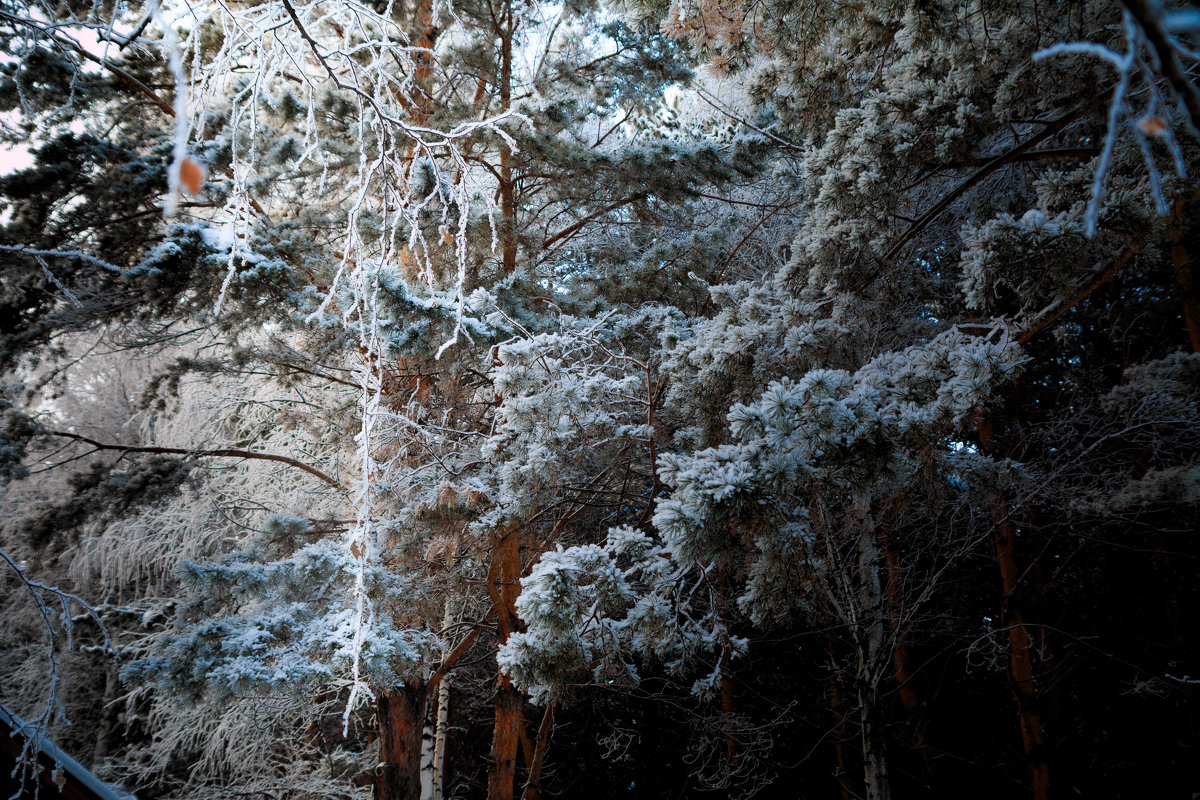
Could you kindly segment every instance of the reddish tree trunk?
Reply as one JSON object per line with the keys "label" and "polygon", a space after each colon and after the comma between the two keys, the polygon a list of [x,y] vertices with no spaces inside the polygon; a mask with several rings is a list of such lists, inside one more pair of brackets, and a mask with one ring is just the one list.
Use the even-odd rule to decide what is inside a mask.
{"label": "reddish tree trunk", "polygon": [[1018,587],[1020,574],[1015,555],[1015,537],[1007,518],[1007,506],[1001,497],[993,501],[992,510],[995,527],[994,542],[1005,602],[1002,622],[1007,629],[1009,642],[1008,676],[1011,689],[1017,705],[1020,730],[1031,773],[1032,791],[1035,800],[1049,800],[1049,771],[1043,725],[1037,703],[1031,640],[1018,603],[1014,600]]}
{"label": "reddish tree trunk", "polygon": [[904,589],[903,570],[899,545],[891,534],[890,524],[881,524],[881,531],[888,577],[887,592],[889,603],[889,618],[894,640],[892,660],[898,695],[908,715],[912,731],[913,743],[921,759],[923,777],[928,788],[932,788],[933,778],[932,760],[924,736],[923,704],[912,682],[908,642],[903,630]]}
{"label": "reddish tree trunk", "polygon": [[521,720],[524,703],[523,699],[507,677],[502,675],[499,682],[495,702],[495,722],[491,754],[492,762],[489,774],[488,791],[488,800],[513,800],[515,792],[516,765],[520,739]]}
{"label": "reddish tree trunk", "polygon": [[[516,269],[517,240],[515,181],[512,174],[512,151],[502,144],[500,153],[499,182],[502,227],[501,232],[502,264],[503,274],[510,274]],[[505,5],[505,14],[499,35],[501,39],[499,91],[501,110],[507,111],[511,106],[512,67],[513,55],[513,11],[511,1]]]}
{"label": "reddish tree trunk", "polygon": [[389,692],[379,692],[376,710],[380,763],[375,773],[374,800],[421,800],[421,746],[425,716],[426,694],[424,686],[410,682]]}
{"label": "reddish tree trunk", "polygon": [[[516,763],[520,740],[524,699],[505,673],[500,672],[498,676],[495,704],[495,718],[488,787],[488,800],[512,800],[515,793]],[[513,525],[501,531],[492,546],[492,561],[487,587],[495,608],[501,645],[518,629],[519,621],[514,607],[518,596],[521,567],[518,529]]]}
{"label": "reddish tree trunk", "polygon": [[[1002,495],[997,495],[991,503],[996,557],[1001,579],[1003,602],[1001,622],[1007,632],[1009,647],[1007,673],[1011,691],[1017,707],[1019,727],[1030,773],[1033,800],[1048,800],[1050,793],[1050,779],[1047,748],[1043,722],[1039,709],[1034,674],[1033,647],[1019,601],[1021,575],[1016,556],[1016,537],[1009,520],[1007,503]],[[981,419],[978,425],[980,444],[985,452],[995,453],[994,433],[989,422]]]}

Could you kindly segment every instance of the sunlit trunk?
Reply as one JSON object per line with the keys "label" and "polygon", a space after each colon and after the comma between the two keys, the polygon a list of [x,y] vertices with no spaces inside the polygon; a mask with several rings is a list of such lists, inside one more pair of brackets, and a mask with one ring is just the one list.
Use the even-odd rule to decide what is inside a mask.
{"label": "sunlit trunk", "polygon": [[[494,705],[495,715],[488,787],[488,800],[512,800],[515,792],[516,764],[520,739],[524,698],[504,673],[499,671]],[[518,528],[512,526],[501,531],[494,541],[492,551],[492,566],[489,572],[488,589],[494,604],[498,622],[500,645],[517,629],[519,621],[514,607],[519,593],[519,581],[521,570]]]}
{"label": "sunlit trunk", "polygon": [[377,727],[380,761],[375,773],[374,800],[421,800],[421,765],[422,739],[425,717],[426,694],[422,685],[410,682],[387,692],[379,692],[376,709]]}

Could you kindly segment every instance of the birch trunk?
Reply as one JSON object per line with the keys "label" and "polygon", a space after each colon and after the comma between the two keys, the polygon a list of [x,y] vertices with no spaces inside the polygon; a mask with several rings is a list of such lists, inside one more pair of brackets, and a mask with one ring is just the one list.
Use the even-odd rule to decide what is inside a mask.
{"label": "birch trunk", "polygon": [[[435,732],[432,767],[432,800],[442,800],[444,792],[444,775],[449,718],[450,692],[451,675],[447,674],[440,680],[438,687]],[[443,629],[448,630],[453,621],[448,600],[444,608]],[[450,657],[448,649],[443,649],[443,662]]]}

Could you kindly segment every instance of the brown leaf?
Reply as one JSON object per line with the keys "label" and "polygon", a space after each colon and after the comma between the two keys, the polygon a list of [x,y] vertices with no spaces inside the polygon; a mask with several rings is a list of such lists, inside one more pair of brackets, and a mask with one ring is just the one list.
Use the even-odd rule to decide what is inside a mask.
{"label": "brown leaf", "polygon": [[1168,130],[1168,124],[1161,118],[1156,116],[1144,117],[1138,124],[1141,130],[1148,135],[1160,135]]}
{"label": "brown leaf", "polygon": [[195,195],[199,193],[207,177],[205,168],[190,157],[185,157],[180,165],[180,183],[190,194]]}

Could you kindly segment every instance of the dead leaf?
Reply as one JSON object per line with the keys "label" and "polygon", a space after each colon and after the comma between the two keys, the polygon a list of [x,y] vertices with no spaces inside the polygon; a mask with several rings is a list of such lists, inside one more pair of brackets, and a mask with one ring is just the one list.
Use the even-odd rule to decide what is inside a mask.
{"label": "dead leaf", "polygon": [[190,194],[195,195],[199,193],[207,177],[206,169],[190,157],[185,157],[180,164],[179,182]]}
{"label": "dead leaf", "polygon": [[1167,131],[1169,126],[1162,118],[1156,116],[1144,117],[1138,124],[1141,130],[1148,135],[1160,135]]}

